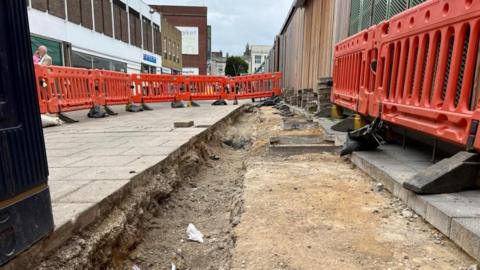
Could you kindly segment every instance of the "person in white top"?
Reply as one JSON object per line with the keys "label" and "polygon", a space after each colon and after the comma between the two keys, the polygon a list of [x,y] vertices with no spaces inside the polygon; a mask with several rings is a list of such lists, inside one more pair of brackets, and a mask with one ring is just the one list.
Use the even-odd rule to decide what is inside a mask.
{"label": "person in white top", "polygon": [[38,54],[40,58],[39,63],[41,65],[48,66],[52,65],[52,59],[48,54],[48,50],[46,46],[42,45],[38,47]]}

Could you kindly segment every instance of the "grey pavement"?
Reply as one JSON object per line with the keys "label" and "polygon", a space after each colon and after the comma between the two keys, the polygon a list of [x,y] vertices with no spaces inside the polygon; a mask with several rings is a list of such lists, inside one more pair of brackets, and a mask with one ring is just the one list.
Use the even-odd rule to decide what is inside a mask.
{"label": "grey pavement", "polygon": [[[161,162],[172,153],[195,137],[239,107],[231,105],[214,107],[203,101],[202,107],[175,109],[170,109],[169,104],[151,105],[155,110],[136,113],[125,113],[123,105],[112,108],[120,115],[99,119],[86,119],[86,110],[67,114],[71,117],[81,121],[77,123],[44,129],[45,140],[50,174],[49,181],[53,209],[54,221],[56,230],[70,222],[74,222],[83,213],[120,190],[129,183],[131,179]],[[174,121],[194,121],[195,126],[190,128],[174,128]]]}

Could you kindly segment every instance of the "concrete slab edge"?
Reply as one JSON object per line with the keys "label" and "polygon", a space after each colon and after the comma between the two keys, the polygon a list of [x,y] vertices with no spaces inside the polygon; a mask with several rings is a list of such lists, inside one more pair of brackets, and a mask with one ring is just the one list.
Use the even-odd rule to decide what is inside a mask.
{"label": "concrete slab edge", "polygon": [[[370,162],[361,155],[357,153],[353,153],[349,158],[357,167],[375,180],[383,184],[387,190],[396,197],[402,200],[409,207],[425,220],[441,232],[477,261],[480,261],[480,229],[479,227],[480,219],[453,218],[439,208],[434,204],[430,203],[427,196],[418,195],[404,188],[399,180],[395,179],[380,167]],[[322,130],[329,136],[334,138],[336,142],[344,141],[344,138],[337,138],[341,135],[324,125],[319,119],[315,119],[313,115],[300,108],[289,105],[291,111],[297,114],[302,115],[319,123]]]}
{"label": "concrete slab edge", "polygon": [[225,125],[228,125],[235,121],[238,116],[247,108],[252,105],[244,104],[235,109],[211,126],[192,138],[157,164],[138,174],[131,178],[130,182],[97,204],[89,208],[77,215],[75,219],[69,221],[55,229],[49,236],[36,243],[1,268],[6,270],[23,269],[29,269],[41,262],[43,258],[50,256],[54,251],[61,247],[75,235],[89,227],[100,223],[112,210],[116,203],[122,200],[138,187],[143,185],[144,180],[149,177],[153,177],[158,171],[161,171],[165,164],[168,164],[182,156],[188,149],[192,145],[200,141],[209,141],[213,138],[215,131]]}

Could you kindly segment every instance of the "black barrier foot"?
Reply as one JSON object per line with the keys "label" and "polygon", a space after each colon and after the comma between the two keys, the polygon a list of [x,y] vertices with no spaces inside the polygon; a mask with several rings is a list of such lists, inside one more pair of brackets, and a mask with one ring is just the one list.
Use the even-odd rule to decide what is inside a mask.
{"label": "black barrier foot", "polygon": [[201,106],[197,103],[191,100],[190,100],[187,105],[187,107],[199,107]]}
{"label": "black barrier foot", "polygon": [[87,115],[90,118],[96,119],[100,118],[104,118],[108,116],[107,112],[104,112],[106,111],[101,108],[103,107],[97,106],[93,106],[95,107],[91,108]]}
{"label": "black barrier foot", "polygon": [[354,130],[354,119],[353,115],[342,120],[331,127],[331,128],[333,131],[344,132],[349,132],[353,130]]}
{"label": "black barrier foot", "polygon": [[64,122],[69,124],[74,123],[80,122],[77,120],[75,120],[67,116],[62,113],[59,113],[58,116],[60,120]]}
{"label": "black barrier foot", "polygon": [[372,123],[361,128],[348,133],[346,141],[341,152],[341,156],[347,155],[357,151],[369,151],[377,149],[384,140],[380,135],[383,127],[383,122],[377,117]]}
{"label": "black barrier foot", "polygon": [[272,98],[265,99],[265,100],[261,102],[256,105],[257,107],[270,106],[274,106],[278,104],[281,100],[280,98],[276,97],[270,97]]}
{"label": "black barrier foot", "polygon": [[147,111],[151,111],[154,109],[152,108],[146,104],[144,103],[142,103],[142,106],[143,110]]}
{"label": "black barrier foot", "polygon": [[171,103],[171,108],[185,108],[185,106],[183,102],[181,101],[175,101]]}
{"label": "black barrier foot", "polygon": [[141,112],[145,110],[141,106],[134,104],[128,104],[126,107],[126,111],[129,112]]}
{"label": "black barrier foot", "polygon": [[211,104],[213,105],[211,106],[224,106],[228,105],[226,101],[222,99],[218,100],[217,100]]}
{"label": "black barrier foot", "polygon": [[109,115],[114,116],[119,114],[115,112],[112,110],[112,109],[107,106],[104,106],[105,112]]}
{"label": "black barrier foot", "polygon": [[452,193],[476,187],[478,174],[479,172],[480,158],[479,154],[462,151],[451,157],[441,161],[420,172],[407,181],[403,183],[403,187],[418,194],[433,194]]}

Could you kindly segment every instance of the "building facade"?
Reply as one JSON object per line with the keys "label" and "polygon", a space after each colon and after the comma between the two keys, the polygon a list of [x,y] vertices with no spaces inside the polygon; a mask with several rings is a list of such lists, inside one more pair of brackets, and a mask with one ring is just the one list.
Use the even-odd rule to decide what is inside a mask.
{"label": "building facade", "polygon": [[58,0],[54,1],[44,0],[27,0],[30,29],[32,37],[32,50],[39,45],[46,45],[53,60],[53,64],[87,68],[92,68],[130,72],[140,72],[159,73],[162,65],[161,53],[160,20],[160,14],[155,12],[141,0]]}
{"label": "building facade", "polygon": [[247,43],[246,49],[244,53],[244,59],[248,62],[249,66],[249,73],[260,73],[264,72],[264,70],[265,62],[272,48],[272,46],[268,45],[248,45]]}
{"label": "building facade", "polygon": [[207,75],[207,7],[177,6],[172,6],[152,5],[152,7],[162,15],[167,21],[167,22],[176,27],[182,32],[182,42],[183,74],[196,75],[198,74],[203,75]]}
{"label": "building facade", "polygon": [[161,25],[162,52],[162,74],[182,74],[182,55],[181,51],[182,45],[182,32],[172,25],[167,22],[165,18],[162,18]]}
{"label": "building facade", "polygon": [[217,52],[211,52],[211,58],[208,63],[209,70],[208,71],[208,75],[217,76],[225,76],[226,63],[227,57],[224,57],[223,53],[224,52],[221,51]]}

